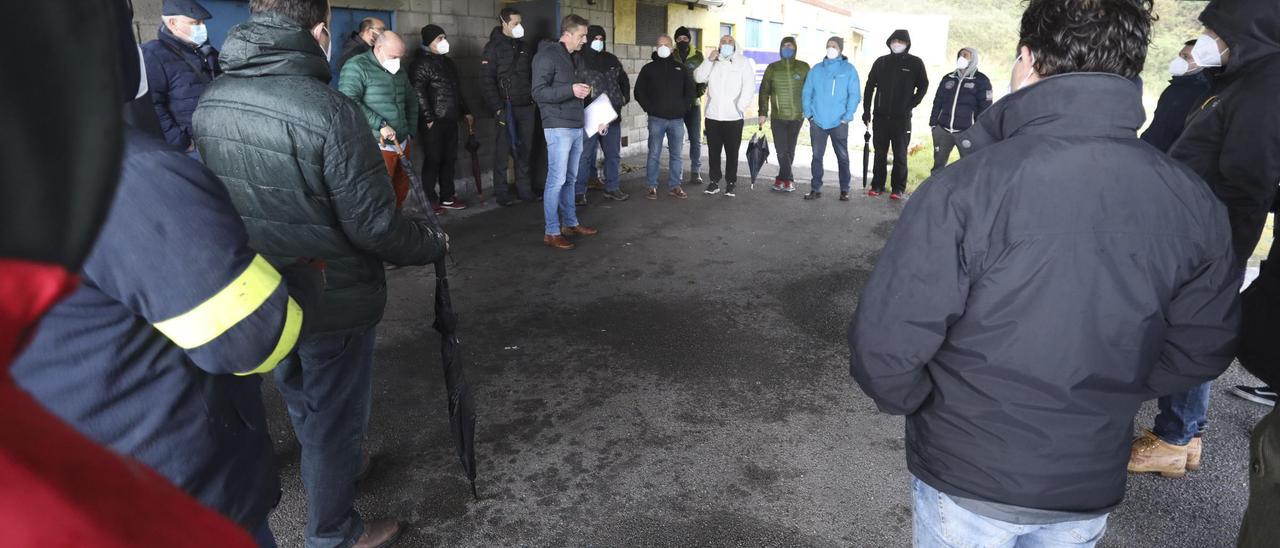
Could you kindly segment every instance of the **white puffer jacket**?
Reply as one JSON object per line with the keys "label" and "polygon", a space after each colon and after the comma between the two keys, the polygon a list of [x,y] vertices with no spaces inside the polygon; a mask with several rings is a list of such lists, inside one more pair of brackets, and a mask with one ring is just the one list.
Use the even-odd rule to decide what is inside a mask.
{"label": "white puffer jacket", "polygon": [[697,83],[707,83],[707,97],[705,109],[705,117],[710,120],[725,121],[733,121],[742,120],[756,93],[755,82],[755,64],[751,59],[744,57],[739,51],[729,58],[703,62],[694,73],[694,78]]}

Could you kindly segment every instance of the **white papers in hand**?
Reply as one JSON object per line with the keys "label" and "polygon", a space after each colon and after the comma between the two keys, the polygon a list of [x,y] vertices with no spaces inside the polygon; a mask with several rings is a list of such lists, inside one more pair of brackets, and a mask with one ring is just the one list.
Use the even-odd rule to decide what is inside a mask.
{"label": "white papers in hand", "polygon": [[609,124],[618,117],[618,113],[613,108],[607,94],[602,93],[585,109],[584,122],[584,129],[588,138],[594,136],[602,124]]}

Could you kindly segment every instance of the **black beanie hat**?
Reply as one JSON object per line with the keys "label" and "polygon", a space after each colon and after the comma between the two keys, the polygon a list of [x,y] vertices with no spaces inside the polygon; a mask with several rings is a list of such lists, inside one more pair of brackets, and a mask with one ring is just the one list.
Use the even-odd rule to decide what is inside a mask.
{"label": "black beanie hat", "polygon": [[421,29],[422,45],[425,47],[429,47],[432,42],[438,37],[445,34],[444,28],[434,24],[428,24]]}
{"label": "black beanie hat", "polygon": [[676,29],[673,39],[677,40],[682,36],[687,37],[691,39],[691,34],[687,27],[681,26]]}

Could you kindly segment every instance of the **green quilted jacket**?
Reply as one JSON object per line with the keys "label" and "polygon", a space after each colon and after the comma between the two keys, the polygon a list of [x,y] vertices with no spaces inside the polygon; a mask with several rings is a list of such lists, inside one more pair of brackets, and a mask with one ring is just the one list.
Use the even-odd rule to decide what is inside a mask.
{"label": "green quilted jacket", "polygon": [[808,63],[794,59],[783,59],[770,64],[765,71],[758,96],[760,116],[768,116],[777,120],[797,121],[803,119],[802,92],[810,67]]}
{"label": "green quilted jacket", "polygon": [[371,50],[352,58],[344,65],[339,77],[339,91],[351,98],[359,105],[372,130],[377,135],[384,120],[391,126],[401,141],[407,136],[414,136],[416,132],[419,106],[418,101],[410,82],[406,65],[393,75],[382,66]]}

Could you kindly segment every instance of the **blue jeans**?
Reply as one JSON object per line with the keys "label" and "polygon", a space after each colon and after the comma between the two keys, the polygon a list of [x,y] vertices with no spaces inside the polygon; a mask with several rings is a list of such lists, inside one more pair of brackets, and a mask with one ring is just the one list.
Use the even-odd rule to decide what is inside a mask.
{"label": "blue jeans", "polygon": [[285,360],[275,371],[276,385],[286,403],[301,449],[301,477],[308,496],[308,516],[305,532],[306,548],[328,548],[352,545],[363,532],[364,524],[354,507],[355,489],[371,396],[371,372],[376,335],[373,328],[362,333],[346,336],[311,337],[300,342],[296,353]]}
{"label": "blue jeans", "polygon": [[1153,433],[1165,442],[1175,445],[1186,445],[1195,437],[1201,434],[1208,424],[1207,413],[1210,396],[1210,383],[1206,382],[1186,391],[1159,398],[1157,401],[1159,412],[1154,420]]}
{"label": "blue jeans", "polygon": [[268,519],[254,531],[252,533],[253,540],[257,543],[259,548],[278,548]]}
{"label": "blue jeans", "polygon": [[564,226],[573,227],[578,226],[574,201],[575,195],[575,184],[582,150],[583,132],[582,128],[549,128],[544,130],[548,151],[547,178],[544,189],[544,203],[545,235],[557,235],[561,234],[562,218]]}
{"label": "blue jeans", "polygon": [[695,102],[685,116],[684,120],[689,140],[689,153],[691,165],[691,172],[696,176],[702,166],[701,148],[702,128],[702,111],[699,103]]}
{"label": "blue jeans", "polygon": [[[1207,414],[1210,397],[1210,382],[1206,382],[1185,391],[1160,398],[1157,401],[1159,412],[1155,418],[1152,430],[1155,435],[1167,443],[1175,445],[1187,445],[1193,438],[1202,434],[1208,425]],[[1236,277],[1240,285],[1243,285],[1247,269],[1239,269]]]}
{"label": "blue jeans", "polygon": [[669,157],[669,172],[668,185],[672,190],[681,186],[683,157],[682,150],[685,134],[685,128],[684,121],[680,119],[666,119],[648,116],[648,153],[646,171],[648,189],[656,189],[658,185],[658,179],[663,141],[665,136]]}
{"label": "blue jeans", "polygon": [[837,159],[839,176],[839,186],[841,192],[849,192],[852,174],[850,169],[848,147],[848,124],[840,123],[834,128],[827,130],[821,128],[810,119],[809,125],[813,152],[811,167],[812,177],[811,188],[812,192],[821,192],[823,184],[822,180],[824,173],[823,161],[829,137]]}
{"label": "blue jeans", "polygon": [[611,123],[607,133],[602,136],[598,134],[589,138],[583,133],[583,146],[576,179],[575,190],[578,195],[586,194],[588,176],[594,177],[598,175],[595,161],[598,144],[603,151],[605,159],[604,167],[605,171],[605,191],[610,192],[620,191],[620,179],[621,120],[619,119]]}
{"label": "blue jeans", "polygon": [[1020,525],[987,518],[959,507],[950,497],[912,476],[914,507],[914,544],[915,548],[971,547],[994,548],[1042,548],[1094,547],[1105,534],[1108,515],[1088,520],[1039,525]]}

